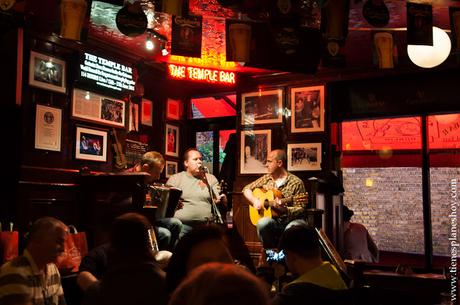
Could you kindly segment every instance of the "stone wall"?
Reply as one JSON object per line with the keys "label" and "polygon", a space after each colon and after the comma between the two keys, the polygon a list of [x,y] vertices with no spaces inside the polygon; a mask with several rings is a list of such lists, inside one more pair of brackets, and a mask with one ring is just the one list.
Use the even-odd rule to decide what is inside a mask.
{"label": "stone wall", "polygon": [[[399,252],[423,254],[424,250],[422,199],[422,173],[421,168],[403,167],[395,167],[391,168],[347,168],[343,169],[344,186],[345,190],[344,203],[356,213],[351,220],[365,225],[381,250]],[[460,168],[431,168],[431,177],[432,219],[433,241],[433,249],[434,255],[448,255],[448,240],[449,220],[447,216],[449,212],[449,183],[451,178],[460,178]]]}

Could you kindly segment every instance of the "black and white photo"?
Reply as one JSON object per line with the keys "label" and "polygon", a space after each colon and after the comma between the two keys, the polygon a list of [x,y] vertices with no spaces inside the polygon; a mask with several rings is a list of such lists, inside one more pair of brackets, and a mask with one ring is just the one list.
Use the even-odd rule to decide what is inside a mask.
{"label": "black and white photo", "polygon": [[271,130],[255,130],[247,131],[243,130],[241,133],[240,168],[240,174],[258,174],[267,173],[266,162],[267,156],[271,149]]}
{"label": "black and white photo", "polygon": [[32,51],[30,52],[29,73],[29,85],[40,88],[57,92],[64,93],[66,92],[66,64],[63,60],[47,55]]}
{"label": "black and white photo", "polygon": [[315,87],[291,88],[291,133],[306,132],[317,132],[324,131],[324,86],[313,86]]}
{"label": "black and white photo", "polygon": [[288,165],[288,171],[308,171],[321,170],[321,143],[295,143],[287,145]]}
{"label": "black and white photo", "polygon": [[274,123],[282,123],[283,91],[282,89],[254,92],[242,94],[242,110],[241,125],[247,125],[263,124]]}

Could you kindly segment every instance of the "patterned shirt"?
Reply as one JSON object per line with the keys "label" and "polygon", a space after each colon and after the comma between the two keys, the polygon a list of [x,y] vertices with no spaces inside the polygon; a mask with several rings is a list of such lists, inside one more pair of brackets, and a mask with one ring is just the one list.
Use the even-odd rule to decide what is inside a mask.
{"label": "patterned shirt", "polygon": [[59,271],[55,264],[47,264],[46,269],[46,277],[40,272],[33,258],[26,249],[22,255],[3,265],[0,270],[0,304],[5,305],[30,302],[34,305],[66,305],[61,284]]}
{"label": "patterned shirt", "polygon": [[[290,173],[289,172],[284,182],[281,186],[277,187],[276,183],[271,174],[266,174],[261,177],[253,182],[247,185],[243,189],[243,193],[246,189],[250,189],[252,191],[256,188],[262,188],[268,190],[276,189],[280,190],[284,198],[291,198],[296,195],[301,194],[306,192],[304,184],[302,180],[296,176]],[[305,217],[305,212],[306,206],[305,202],[293,200],[287,203],[287,221]]]}

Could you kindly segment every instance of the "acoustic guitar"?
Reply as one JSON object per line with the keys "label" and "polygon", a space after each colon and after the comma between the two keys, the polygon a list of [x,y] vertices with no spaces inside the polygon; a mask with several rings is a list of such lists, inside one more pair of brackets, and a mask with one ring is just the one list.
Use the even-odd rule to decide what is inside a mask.
{"label": "acoustic guitar", "polygon": [[287,204],[292,202],[297,203],[303,203],[306,205],[308,202],[308,193],[301,193],[289,198],[282,198],[282,194],[280,190],[274,189],[270,190],[260,189],[262,188],[257,188],[252,191],[253,196],[260,200],[264,204],[260,210],[255,209],[252,205],[249,205],[249,213],[251,222],[255,227],[258,221],[263,217],[274,218],[281,216],[281,209],[285,207]]}

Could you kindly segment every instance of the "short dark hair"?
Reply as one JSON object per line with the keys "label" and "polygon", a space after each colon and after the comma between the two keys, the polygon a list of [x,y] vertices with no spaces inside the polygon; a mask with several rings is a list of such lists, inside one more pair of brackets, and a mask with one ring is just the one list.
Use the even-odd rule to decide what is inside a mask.
{"label": "short dark hair", "polygon": [[224,241],[224,236],[225,232],[224,229],[216,225],[211,224],[209,225],[204,225],[198,226],[183,236],[178,242],[167,268],[166,281],[166,288],[171,294],[174,290],[185,277],[187,272],[186,267],[188,259],[194,247],[203,242],[213,240],[220,240]]}
{"label": "short dark hair", "polygon": [[185,151],[183,155],[183,161],[189,160],[188,159],[189,152],[194,151],[199,152],[201,155],[201,153],[197,148],[193,147],[194,148],[190,148]]}
{"label": "short dark hair", "polygon": [[286,230],[282,235],[280,239],[279,248],[282,250],[289,250],[303,257],[308,258],[312,258],[320,256],[320,245],[318,235],[316,231],[312,226],[304,225],[295,225]]}
{"label": "short dark hair", "polygon": [[125,253],[130,252],[143,253],[148,254],[152,249],[150,231],[152,227],[150,223],[146,217],[137,213],[126,213],[116,218],[112,224],[111,237],[111,246],[115,251]]}
{"label": "short dark hair", "polygon": [[354,214],[353,210],[351,210],[346,206],[344,204],[343,209],[343,221],[350,221],[351,218]]}

